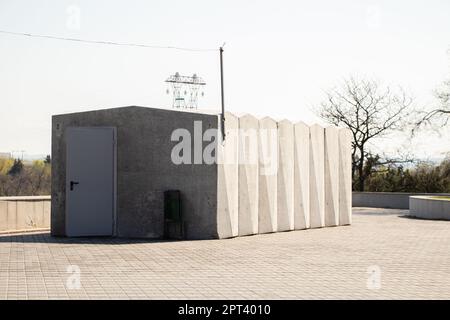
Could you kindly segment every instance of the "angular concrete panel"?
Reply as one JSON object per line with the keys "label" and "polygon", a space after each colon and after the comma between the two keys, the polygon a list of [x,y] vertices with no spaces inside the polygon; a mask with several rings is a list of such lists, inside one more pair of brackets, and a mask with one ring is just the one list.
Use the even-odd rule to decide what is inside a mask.
{"label": "angular concrete panel", "polygon": [[294,150],[295,154],[294,161],[294,229],[305,229],[310,227],[310,209],[309,188],[310,190],[309,167],[310,156],[309,147],[309,138],[310,133],[309,128],[305,123],[299,122],[294,125]]}
{"label": "angular concrete panel", "polygon": [[337,226],[339,223],[339,129],[333,126],[325,128],[325,205],[325,226]]}
{"label": "angular concrete panel", "polygon": [[238,167],[239,175],[239,209],[238,234],[241,236],[254,234],[258,234],[258,207],[259,189],[258,142],[258,135],[259,121],[254,117],[250,115],[245,115],[239,118],[239,163]]}
{"label": "angular concrete panel", "polygon": [[238,236],[238,228],[239,186],[238,155],[239,137],[238,133],[239,127],[239,118],[232,114],[226,111],[225,116],[225,129],[226,137],[224,142],[218,144],[218,190],[217,195],[218,199],[217,208],[217,230],[219,238],[226,238]]}
{"label": "angular concrete panel", "polygon": [[325,227],[325,196],[324,187],[325,183],[324,178],[324,128],[316,124],[310,127],[310,141],[309,145],[310,151],[310,164],[309,162],[310,170],[310,222],[311,228]]}
{"label": "angular concrete panel", "polygon": [[280,231],[294,230],[294,129],[293,125],[290,121],[284,120],[278,123],[279,148],[278,157],[278,169],[279,167],[277,178],[277,219],[278,223],[277,230]]}
{"label": "angular concrete panel", "polygon": [[278,131],[276,121],[268,117],[259,120],[259,133],[258,137],[259,159],[259,205],[258,214],[259,218],[258,227],[259,233],[277,232],[277,182],[278,160]]}
{"label": "angular concrete panel", "polygon": [[352,182],[351,165],[352,161],[351,156],[352,149],[351,145],[352,141],[352,132],[348,129],[339,129],[339,225],[348,225],[352,223]]}

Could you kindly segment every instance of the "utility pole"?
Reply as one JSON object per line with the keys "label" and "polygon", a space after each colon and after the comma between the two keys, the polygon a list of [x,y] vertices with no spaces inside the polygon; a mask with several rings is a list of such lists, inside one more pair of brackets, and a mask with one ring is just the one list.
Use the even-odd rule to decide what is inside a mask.
{"label": "utility pole", "polygon": [[220,66],[221,86],[221,124],[222,138],[224,142],[225,140],[225,114],[224,95],[224,86],[223,67],[223,47],[225,43],[220,48]]}

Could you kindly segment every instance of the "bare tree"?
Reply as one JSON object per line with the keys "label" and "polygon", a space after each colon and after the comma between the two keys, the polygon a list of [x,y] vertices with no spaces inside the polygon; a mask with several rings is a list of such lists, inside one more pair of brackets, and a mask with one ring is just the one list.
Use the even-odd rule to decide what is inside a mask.
{"label": "bare tree", "polygon": [[[326,98],[321,104],[320,108],[316,110],[319,116],[330,124],[346,127],[351,130],[353,136],[352,147],[352,178],[356,183],[355,190],[364,191],[364,182],[375,166],[374,159],[381,163],[379,158],[368,150],[368,143],[375,138],[379,138],[395,130],[404,129],[409,122],[409,112],[413,99],[400,87],[394,91],[388,86],[382,86],[377,80],[357,79],[353,77],[347,79],[338,87],[325,92]],[[370,170],[366,170],[365,164],[370,164]],[[383,161],[391,163],[393,159]]]}
{"label": "bare tree", "polygon": [[416,122],[416,125],[413,131],[425,125],[434,125],[440,128],[445,126],[449,124],[450,118],[450,79],[441,84],[443,85],[437,89],[434,94],[437,99],[439,103],[439,107],[428,112],[421,113],[423,114],[419,121]]}

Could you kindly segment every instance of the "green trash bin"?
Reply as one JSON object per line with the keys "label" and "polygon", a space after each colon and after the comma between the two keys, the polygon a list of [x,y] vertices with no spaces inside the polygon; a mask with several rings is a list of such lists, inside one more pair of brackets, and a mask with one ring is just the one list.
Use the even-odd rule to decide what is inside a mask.
{"label": "green trash bin", "polygon": [[168,190],[164,192],[164,238],[169,239],[169,238],[182,239],[184,238],[184,224],[182,216],[181,198],[181,194],[179,190]]}

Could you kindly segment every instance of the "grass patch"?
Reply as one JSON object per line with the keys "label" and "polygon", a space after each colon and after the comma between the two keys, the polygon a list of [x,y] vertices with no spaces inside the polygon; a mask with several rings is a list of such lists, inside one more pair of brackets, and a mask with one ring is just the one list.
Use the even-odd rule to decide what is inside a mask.
{"label": "grass patch", "polygon": [[439,200],[443,200],[450,201],[450,196],[432,196],[428,198]]}

